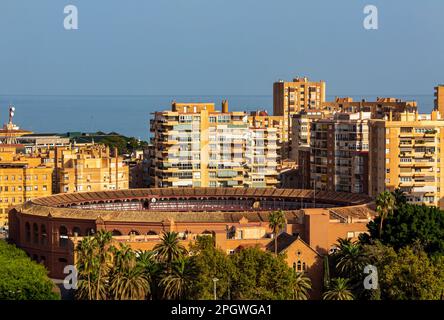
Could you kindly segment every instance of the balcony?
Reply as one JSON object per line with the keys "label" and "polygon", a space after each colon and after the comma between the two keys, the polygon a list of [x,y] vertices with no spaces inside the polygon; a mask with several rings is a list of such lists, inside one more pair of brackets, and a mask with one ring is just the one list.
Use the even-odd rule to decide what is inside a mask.
{"label": "balcony", "polygon": [[[437,192],[437,188],[434,186],[427,186],[423,185],[425,186],[414,187],[411,192],[414,193],[433,193],[433,194]],[[416,183],[415,184],[416,186]]]}

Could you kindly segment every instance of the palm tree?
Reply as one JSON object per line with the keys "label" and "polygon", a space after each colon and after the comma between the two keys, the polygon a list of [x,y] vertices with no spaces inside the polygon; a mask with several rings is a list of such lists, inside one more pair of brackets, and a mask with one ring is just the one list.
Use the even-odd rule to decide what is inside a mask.
{"label": "palm tree", "polygon": [[114,266],[109,278],[109,285],[110,297],[116,300],[141,300],[146,298],[150,291],[150,285],[143,268],[137,265],[136,253],[127,245],[121,245],[119,249],[114,248]]}
{"label": "palm tree", "polygon": [[134,251],[126,244],[120,243],[118,248],[114,247],[110,247],[113,254],[113,257],[114,271],[124,270],[134,268],[136,265],[136,255]]}
{"label": "palm tree", "polygon": [[191,259],[187,258],[180,258],[173,263],[173,267],[170,273],[165,273],[165,275],[160,282],[160,284],[163,289],[163,297],[169,299],[182,299],[186,298],[188,292],[191,286],[192,282],[196,275],[195,267]]}
{"label": "palm tree", "polygon": [[379,237],[383,236],[382,235],[383,220],[387,217],[389,213],[392,213],[395,207],[395,199],[392,193],[388,191],[385,191],[378,195],[376,199],[376,210],[379,214],[380,219],[379,232]]}
{"label": "palm tree", "polygon": [[95,255],[96,247],[96,243],[92,237],[84,237],[81,241],[76,247],[77,267],[79,279],[78,287],[76,293],[77,299],[84,299],[91,300],[94,298],[96,290],[95,289],[95,282],[93,278],[94,271],[96,270],[97,264],[97,260]]}
{"label": "palm tree", "polygon": [[306,276],[304,272],[300,272],[295,274],[294,282],[293,283],[293,287],[294,299],[297,300],[306,300],[310,297],[308,293],[311,289],[312,288],[312,284],[310,278]]}
{"label": "palm tree", "polygon": [[333,256],[336,262],[335,268],[339,273],[341,275],[349,278],[353,278],[358,275],[362,274],[362,271],[367,263],[365,255],[363,254],[361,245],[357,242],[353,242],[348,239],[338,239],[338,250]]}
{"label": "palm tree", "polygon": [[130,268],[125,270],[121,270],[112,277],[110,281],[110,294],[113,299],[118,300],[144,300],[150,292],[150,288],[148,280],[145,275],[142,268]]}
{"label": "palm tree", "polygon": [[143,270],[145,276],[148,280],[150,285],[150,298],[152,299],[158,296],[158,284],[161,272],[162,271],[161,266],[156,260],[156,257],[153,251],[142,251],[140,250],[136,252],[137,266]]}
{"label": "palm tree", "polygon": [[278,245],[277,240],[278,234],[281,230],[285,228],[286,222],[284,211],[280,210],[279,211],[275,211],[269,214],[269,225],[270,229],[272,229],[274,237],[275,254],[276,256],[278,252],[277,243]]}
{"label": "palm tree", "polygon": [[169,270],[171,270],[172,263],[185,255],[187,252],[184,246],[179,243],[178,233],[174,232],[167,232],[162,235],[161,243],[157,244],[153,249],[159,262],[166,264]]}
{"label": "palm tree", "polygon": [[354,297],[351,291],[349,290],[348,285],[348,280],[344,278],[337,278],[331,280],[331,284],[329,290],[323,294],[323,299],[326,300],[352,300],[355,298]]}
{"label": "palm tree", "polygon": [[109,245],[112,239],[112,233],[104,230],[101,230],[95,234],[94,239],[96,243],[97,247],[97,262],[98,266],[97,275],[96,296],[96,300],[106,299],[106,293],[104,296],[103,292],[104,292],[102,283],[107,281],[106,278],[111,266],[111,253],[109,249]]}
{"label": "palm tree", "polygon": [[392,193],[395,199],[395,206],[397,207],[401,205],[406,203],[407,202],[407,198],[405,194],[401,189],[397,188]]}

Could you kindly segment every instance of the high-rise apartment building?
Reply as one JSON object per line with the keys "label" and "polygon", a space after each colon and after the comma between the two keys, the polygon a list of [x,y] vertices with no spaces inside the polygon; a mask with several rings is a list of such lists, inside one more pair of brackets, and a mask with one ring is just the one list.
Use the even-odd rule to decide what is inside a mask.
{"label": "high-rise apartment building", "polygon": [[33,157],[21,155],[16,153],[17,146],[0,145],[0,226],[7,224],[7,216],[8,208],[12,206],[21,204],[26,201],[36,198],[50,195],[52,191],[51,180],[52,169],[43,164],[41,157]]}
{"label": "high-rise apartment building", "polygon": [[284,156],[288,153],[288,135],[284,125],[284,117],[282,116],[269,115],[267,111],[263,110],[256,111],[252,111],[248,117],[248,122],[250,127],[272,128],[276,128],[276,133],[278,149],[278,155],[277,162],[280,163],[288,157]]}
{"label": "high-rise apartment building", "polygon": [[296,165],[299,165],[301,161],[300,157],[301,149],[305,150],[310,147],[310,131],[311,123],[314,121],[325,118],[331,116],[330,113],[322,111],[304,111],[297,114],[293,115],[292,120],[291,148],[290,157],[291,160],[295,161]]}
{"label": "high-rise apartment building", "polygon": [[305,77],[303,78],[296,78],[289,82],[281,80],[273,84],[273,114],[276,115],[289,117],[290,116],[301,111],[307,111],[311,109],[320,109],[321,103],[325,102],[326,95],[325,94],[325,81],[316,82],[310,81]]}
{"label": "high-rise apartment building", "polygon": [[277,148],[277,128],[268,127],[249,127],[248,137],[246,141],[245,156],[246,169],[247,173],[245,181],[245,185],[248,187],[262,188],[260,187],[274,187],[278,184],[277,175]]}
{"label": "high-rise apartment building", "polygon": [[228,102],[224,100],[221,111],[216,111],[213,103],[173,103],[171,111],[156,112],[151,122],[152,141],[155,155],[154,166],[154,186],[159,187],[227,187],[266,186],[271,187],[277,184],[276,160],[277,154],[276,146],[277,138],[277,129],[258,126],[250,126],[247,113],[243,112],[228,111]]}
{"label": "high-rise apartment building", "polygon": [[361,112],[352,114],[346,113],[336,113],[332,119],[319,119],[311,123],[310,142],[311,155],[310,158],[310,176],[312,188],[319,190],[335,191],[355,193],[368,193],[368,158],[369,138],[368,123],[371,117],[370,113]]}
{"label": "high-rise apartment building", "polygon": [[[305,76],[304,78],[296,78],[289,82],[282,80],[274,83],[273,88],[273,116],[282,116],[284,119],[284,129],[283,134],[286,141],[289,141],[292,125],[292,116],[302,111],[306,111],[314,109],[320,109],[322,103],[325,102],[326,95],[325,90],[326,86],[324,81],[316,82],[309,81]],[[282,155],[282,159],[289,158],[291,150],[290,149],[290,142],[283,144]]]}
{"label": "high-rise apartment building", "polygon": [[372,120],[370,127],[370,133],[371,137],[369,145],[370,149],[369,160],[370,179],[369,191],[371,196],[376,196],[384,190],[392,190],[399,188],[407,194],[408,201],[412,203],[444,207],[443,193],[444,189],[444,180],[440,177],[444,170],[443,152],[444,134],[444,122],[439,111],[434,111],[430,114],[424,115],[413,112],[408,112],[396,114],[390,114],[387,120]]}

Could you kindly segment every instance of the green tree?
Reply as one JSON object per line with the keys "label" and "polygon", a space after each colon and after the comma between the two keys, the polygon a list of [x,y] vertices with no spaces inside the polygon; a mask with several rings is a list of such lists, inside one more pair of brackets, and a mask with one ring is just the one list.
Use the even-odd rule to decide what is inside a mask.
{"label": "green tree", "polygon": [[33,261],[28,257],[24,251],[12,245],[8,244],[4,241],[0,239],[0,300],[56,300],[61,298],[55,291],[55,287],[51,280],[47,276],[47,271],[44,266]]}
{"label": "green tree", "polygon": [[381,237],[377,227],[380,223],[379,216],[368,224],[369,235],[363,234],[360,238],[361,242],[369,244],[379,239],[385,245],[393,246],[397,250],[404,247],[413,245],[417,240],[423,246],[425,251],[430,255],[439,254],[444,254],[444,212],[434,207],[405,204],[396,209],[396,213],[388,215],[384,224],[382,236]]}
{"label": "green tree", "polygon": [[104,230],[100,230],[95,234],[94,239],[97,248],[96,252],[97,264],[97,273],[96,296],[96,300],[106,299],[106,289],[104,283],[107,283],[107,275],[110,269],[111,265],[111,253],[109,247],[112,237],[112,233]]}
{"label": "green tree", "polygon": [[385,191],[378,195],[378,196],[376,200],[376,211],[378,212],[379,216],[379,234],[381,237],[382,233],[383,223],[385,218],[390,214],[392,213],[395,208],[395,199],[393,195],[393,194],[388,191]]}
{"label": "green tree", "polygon": [[154,251],[156,254],[158,261],[165,264],[169,270],[171,270],[173,262],[183,257],[187,252],[184,246],[180,244],[180,241],[178,237],[178,233],[174,232],[167,232],[162,235],[161,242],[154,247]]}
{"label": "green tree", "polygon": [[147,279],[150,286],[148,297],[152,299],[161,298],[161,294],[159,289],[158,284],[160,280],[162,272],[162,266],[157,262],[156,257],[153,251],[142,251],[138,250],[137,253],[137,266],[143,271],[145,276]]}
{"label": "green tree", "polygon": [[293,283],[293,299],[296,300],[307,300],[309,297],[309,292],[312,288],[312,284],[310,278],[306,276],[306,274],[302,272],[297,273],[295,272]]}
{"label": "green tree", "polygon": [[269,252],[260,250],[258,247],[239,250],[239,251],[230,256],[236,270],[232,278],[232,298],[241,300],[248,299],[283,300],[292,300],[294,295],[293,269],[288,266],[285,260],[285,255],[279,255],[277,256]]}
{"label": "green tree", "polygon": [[84,237],[76,247],[77,263],[78,276],[79,278],[78,284],[78,288],[76,292],[76,298],[84,300],[93,300],[97,291],[96,288],[97,280],[96,282],[97,274],[97,259],[95,254],[96,250],[96,243],[93,237]]}
{"label": "green tree", "polygon": [[272,229],[274,237],[275,247],[275,254],[276,256],[278,252],[277,245],[277,238],[280,231],[284,229],[286,224],[286,220],[284,212],[281,210],[277,211],[275,211],[270,213],[268,218],[269,220],[269,225],[270,229]]}
{"label": "green tree", "polygon": [[379,283],[382,299],[397,300],[426,300],[441,299],[441,296],[444,291],[444,271],[442,267],[444,264],[444,256],[436,256],[429,258],[426,252],[422,248],[418,241],[416,244],[411,247],[402,248],[397,252],[392,248],[379,243],[365,246],[365,250],[373,264],[377,266]]}
{"label": "green tree", "polygon": [[342,278],[336,278],[331,280],[329,289],[323,295],[323,299],[326,300],[353,300],[354,298],[353,294],[349,288],[348,283],[349,283],[348,279]]}
{"label": "green tree", "polygon": [[174,261],[172,269],[170,273],[166,273],[160,282],[160,285],[163,289],[163,297],[167,299],[185,299],[189,297],[191,290],[193,281],[196,275],[196,271],[195,266],[192,259],[188,258],[179,258],[178,260]]}
{"label": "green tree", "polygon": [[193,254],[191,257],[196,268],[197,273],[192,285],[191,294],[191,298],[196,300],[201,299],[208,300],[213,299],[214,294],[213,291],[213,278],[218,278],[217,287],[217,296],[221,299],[231,299],[231,286],[233,285],[234,277],[236,270],[232,261],[228,255],[221,250],[216,248],[215,247],[211,237],[206,236],[198,238],[196,244],[192,246],[190,250]]}
{"label": "green tree", "polygon": [[363,288],[364,270],[365,267],[368,263],[368,259],[363,252],[362,245],[358,242],[353,242],[348,239],[338,239],[338,250],[333,255],[334,267],[336,275],[349,280],[349,284],[353,292],[355,297],[361,296]]}
{"label": "green tree", "polygon": [[136,252],[126,245],[121,245],[119,249],[114,249],[114,263],[109,278],[109,295],[112,299],[119,300],[141,300],[146,299],[150,291],[149,281],[143,268],[137,264],[137,259]]}
{"label": "green tree", "polygon": [[112,263],[111,246],[112,233],[101,230],[93,236],[83,238],[76,248],[77,260],[77,267],[79,278],[78,288],[76,293],[77,299],[98,300],[103,300],[107,299],[109,278],[108,277]]}
{"label": "green tree", "polygon": [[402,205],[407,203],[407,197],[406,195],[401,189],[397,188],[392,193],[393,196],[395,200],[395,206],[398,207]]}

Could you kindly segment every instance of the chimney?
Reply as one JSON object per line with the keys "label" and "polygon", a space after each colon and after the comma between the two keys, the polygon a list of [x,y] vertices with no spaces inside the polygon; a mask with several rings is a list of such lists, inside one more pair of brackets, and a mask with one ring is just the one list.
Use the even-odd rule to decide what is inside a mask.
{"label": "chimney", "polygon": [[228,102],[225,98],[222,102],[222,113],[228,113]]}

